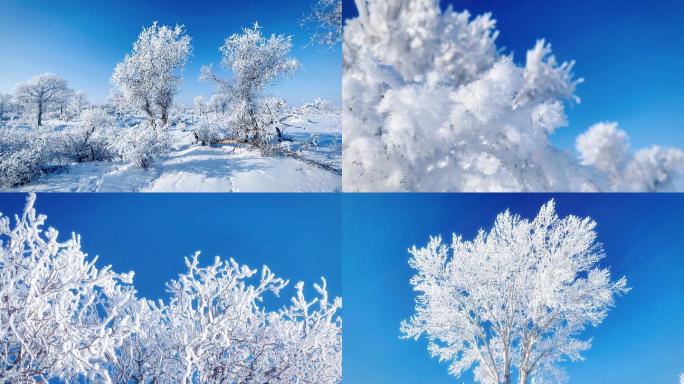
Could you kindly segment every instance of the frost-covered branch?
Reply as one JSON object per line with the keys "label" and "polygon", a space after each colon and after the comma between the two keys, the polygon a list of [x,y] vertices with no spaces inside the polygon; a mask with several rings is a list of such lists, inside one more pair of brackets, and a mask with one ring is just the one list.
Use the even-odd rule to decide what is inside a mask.
{"label": "frost-covered branch", "polygon": [[341,42],[342,38],[342,0],[318,0],[312,5],[311,10],[302,20],[302,25],[311,31],[310,44],[317,44],[325,46],[333,46]]}
{"label": "frost-covered branch", "polygon": [[107,362],[115,353],[115,349],[120,346],[123,338],[133,325],[130,317],[125,314],[125,308],[133,301],[132,274],[117,274],[108,266],[100,269],[95,266],[96,258],[89,258],[81,250],[79,237],[75,234],[67,241],[58,241],[58,231],[52,228],[43,229],[46,216],[37,214],[34,207],[35,197],[32,193],[28,199],[23,215],[15,217],[14,223],[7,217],[0,218],[0,381],[20,383],[46,382],[52,379],[67,381],[83,378],[96,382],[112,382],[106,369]]}
{"label": "frost-covered branch", "polygon": [[80,250],[80,237],[74,234],[68,241],[59,241],[57,229],[43,229],[46,216],[36,214],[32,193],[22,215],[15,218],[14,222],[0,214],[0,382],[25,383],[43,383],[53,379],[61,382],[170,384],[219,383],[284,383],[341,384],[342,323],[338,313],[342,303],[340,298],[329,298],[325,279],[313,286],[319,296],[313,299],[305,298],[303,282],[298,283],[290,305],[279,309],[272,309],[263,302],[270,296],[277,297],[288,284],[264,266],[260,273],[231,259],[224,261],[217,257],[212,265],[200,266],[199,253],[186,260],[187,271],[168,284],[169,301],[155,302],[135,297],[131,274],[116,274],[110,267],[96,268],[97,258],[89,258]]}

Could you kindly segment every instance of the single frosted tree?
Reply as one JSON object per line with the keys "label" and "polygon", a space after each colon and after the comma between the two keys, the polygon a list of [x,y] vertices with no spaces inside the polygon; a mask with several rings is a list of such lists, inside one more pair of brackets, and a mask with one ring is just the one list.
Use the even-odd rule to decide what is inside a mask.
{"label": "single frosted tree", "polygon": [[310,44],[317,44],[325,46],[333,46],[340,43],[342,39],[342,0],[318,0],[312,5],[311,10],[302,20],[302,25],[311,30]]}
{"label": "single frosted tree", "polygon": [[78,116],[90,106],[87,95],[87,91],[79,90],[75,91],[69,101],[68,110],[69,114],[73,116]]}
{"label": "single frosted tree", "polygon": [[422,248],[412,247],[409,265],[417,271],[410,282],[417,294],[415,314],[401,324],[402,337],[416,339],[424,335],[429,341],[430,355],[450,363],[449,373],[458,376],[472,369],[476,382],[488,384],[511,383],[556,383],[565,381],[565,374],[559,363],[566,360],[580,360],[582,352],[590,348],[591,340],[581,339],[585,327],[599,325],[614,305],[615,297],[628,291],[626,279],[612,280],[609,269],[597,265],[605,256],[595,231],[596,223],[591,219],[572,216],[561,218],[556,214],[554,201],[544,205],[533,220],[524,219],[507,211],[498,215],[490,231],[480,230],[472,241],[463,240],[461,236],[454,235],[450,244],[443,243],[441,237],[431,237],[429,244]]}
{"label": "single frosted tree", "polygon": [[197,95],[193,100],[195,111],[195,113],[198,117],[203,115],[206,111],[207,106],[206,105],[204,98],[202,95]]}
{"label": "single frosted tree", "polygon": [[299,63],[296,59],[289,57],[292,46],[291,36],[273,34],[269,37],[265,37],[262,33],[261,27],[256,22],[253,27],[243,29],[243,34],[234,34],[227,38],[220,50],[223,56],[221,65],[232,73],[232,78],[228,80],[223,79],[214,72],[211,66],[204,66],[201,71],[201,80],[214,82],[217,87],[217,93],[230,96],[236,125],[247,141],[258,142],[263,139],[265,128],[260,123],[259,115],[262,111],[259,107],[263,91],[283,77],[294,75],[299,67]]}
{"label": "single frosted tree", "polygon": [[113,100],[121,110],[132,110],[145,114],[151,125],[164,127],[167,123],[174,98],[177,93],[182,79],[182,70],[191,51],[190,38],[186,33],[183,26],[170,27],[166,26],[160,26],[155,22],[148,28],[144,28],[133,46],[133,50],[116,67],[112,76],[111,81],[115,88]]}
{"label": "single frosted tree", "polygon": [[47,73],[45,74],[37,75],[26,82],[17,85],[15,92],[15,100],[27,111],[34,111],[36,119],[36,126],[42,126],[43,122],[43,115],[51,106],[58,106],[65,102],[71,91],[68,87],[66,80],[54,74]]}
{"label": "single frosted tree", "polygon": [[46,216],[37,214],[34,208],[35,194],[30,194],[23,215],[15,217],[14,222],[0,214],[0,383],[45,383],[51,380],[74,382],[84,378],[91,382],[112,383],[105,367],[122,340],[135,325],[130,317],[125,315],[125,310],[135,297],[131,286],[133,274],[117,274],[108,266],[100,269],[95,266],[97,258],[89,258],[82,252],[79,237],[75,234],[68,240],[59,240],[58,231],[52,228],[44,229]]}

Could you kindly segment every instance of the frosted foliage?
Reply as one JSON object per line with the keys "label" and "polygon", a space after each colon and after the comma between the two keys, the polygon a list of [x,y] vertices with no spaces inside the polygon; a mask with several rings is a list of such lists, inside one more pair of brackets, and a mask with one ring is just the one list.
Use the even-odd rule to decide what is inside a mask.
{"label": "frosted foliage", "polygon": [[43,114],[51,107],[64,103],[71,94],[71,90],[68,88],[66,80],[54,74],[47,73],[34,76],[29,80],[18,85],[15,90],[15,100],[27,111],[35,113],[35,126],[42,126],[43,120]]}
{"label": "frosted foliage", "polygon": [[581,334],[589,326],[598,326],[614,305],[615,297],[628,291],[625,277],[612,281],[609,270],[598,265],[605,256],[601,246],[596,240],[595,221],[570,215],[561,219],[556,213],[554,201],[544,205],[533,220],[524,219],[507,211],[498,215],[490,231],[480,230],[475,238],[469,241],[455,234],[450,244],[445,244],[440,237],[432,237],[424,248],[412,247],[409,263],[417,272],[409,281],[417,293],[415,314],[400,325],[404,338],[417,339],[424,335],[429,341],[429,350],[432,356],[449,363],[449,372],[457,377],[471,368],[478,383],[556,383],[566,381],[560,362],[582,360],[581,353],[591,347],[591,340],[582,339]]}
{"label": "frosted foliage", "polygon": [[52,228],[44,229],[45,216],[36,214],[34,207],[35,195],[31,195],[22,216],[15,217],[14,223],[7,217],[0,218],[0,381],[16,383],[38,383],[53,379],[72,381],[79,377],[108,384],[111,380],[106,369],[106,363],[121,343],[124,336],[135,324],[123,312],[133,298],[132,274],[116,274],[108,267],[99,269],[95,266],[96,258],[89,258],[80,249],[80,238],[76,235],[65,241],[58,240],[58,231]]}
{"label": "frosted foliage", "polygon": [[182,78],[181,72],[191,51],[190,37],[186,35],[183,27],[178,25],[174,27],[160,26],[155,22],[148,28],[144,28],[133,46],[132,53],[126,55],[123,61],[117,64],[113,73],[111,81],[115,88],[112,99],[122,111],[127,111],[131,110],[145,114],[151,124],[163,126],[167,123],[174,96],[177,92]]}
{"label": "frosted foliage", "polygon": [[684,170],[684,153],[678,149],[653,146],[632,152],[630,149],[628,136],[623,130],[619,129],[617,123],[597,123],[576,139],[576,147],[580,154],[583,163],[595,167],[606,174],[614,190],[639,191],[652,191],[675,190]]}
{"label": "frosted foliage", "polygon": [[46,216],[36,214],[34,209],[35,195],[30,195],[24,213],[12,222],[0,214],[0,382],[25,383],[41,383],[56,379],[64,382],[188,384],[193,383],[304,383],[341,384],[342,321],[338,313],[342,305],[341,298],[329,299],[325,280],[313,286],[318,296],[312,299],[306,299],[303,282],[297,283],[290,304],[277,309],[268,309],[263,301],[272,300],[287,287],[288,281],[278,278],[265,265],[260,273],[231,259],[226,262],[217,257],[210,266],[199,266],[199,253],[186,260],[187,271],[166,285],[170,300],[155,302],[135,297],[131,274],[116,274],[108,267],[100,269],[80,250],[80,238],[75,233],[69,241],[59,242],[56,229],[42,230]]}
{"label": "frosted foliage", "polygon": [[[437,0],[356,0],[359,17],[347,21],[344,34],[343,100],[344,106],[342,121],[345,138],[343,145],[343,188],[349,191],[591,191],[624,189],[626,182],[617,184],[600,170],[553,146],[548,137],[566,124],[565,103],[580,102],[574,91],[582,79],[574,78],[572,71],[575,62],[559,62],[552,53],[550,44],[541,39],[527,52],[525,65],[521,67],[497,48],[495,22],[489,14],[472,17],[467,11],[441,10]],[[672,169],[676,162],[671,155],[653,156],[654,169]],[[653,186],[658,190],[667,185],[646,180],[627,183],[638,188]]]}

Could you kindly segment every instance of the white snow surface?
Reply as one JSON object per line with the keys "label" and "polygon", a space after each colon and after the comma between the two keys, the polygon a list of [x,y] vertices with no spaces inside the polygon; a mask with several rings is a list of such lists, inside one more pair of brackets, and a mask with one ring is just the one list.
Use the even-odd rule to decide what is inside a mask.
{"label": "white snow surface", "polygon": [[[259,150],[243,146],[230,144],[211,146],[203,146],[194,143],[190,125],[183,130],[174,127],[169,130],[175,147],[170,153],[157,161],[148,169],[141,169],[121,161],[97,161],[70,165],[54,172],[42,176],[30,183],[13,189],[13,191],[58,192],[333,192],[341,190],[341,174],[323,168],[304,160],[310,159],[341,169],[342,137],[339,111],[328,113],[310,113],[289,121],[292,126],[285,131],[285,136],[295,140],[282,145],[289,145],[292,151],[301,155],[303,159],[297,159],[285,156],[264,156]],[[298,152],[302,144],[311,141],[314,136],[318,145],[312,148],[305,148]]]}

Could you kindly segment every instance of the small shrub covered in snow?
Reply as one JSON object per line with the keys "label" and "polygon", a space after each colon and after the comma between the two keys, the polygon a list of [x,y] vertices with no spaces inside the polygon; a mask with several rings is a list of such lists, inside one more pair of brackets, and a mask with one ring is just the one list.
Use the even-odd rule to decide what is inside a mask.
{"label": "small shrub covered in snow", "polygon": [[118,134],[118,138],[114,144],[114,148],[123,160],[131,163],[140,168],[147,168],[161,155],[167,153],[170,148],[170,142],[168,134],[164,128],[158,128],[146,122],[142,122],[137,126],[120,130]]}
{"label": "small shrub covered in snow", "polygon": [[63,153],[65,157],[72,161],[79,162],[105,160],[111,160],[115,154],[112,147],[114,121],[103,109],[89,109],[81,112],[78,124],[65,129],[62,134],[63,140]]}
{"label": "small shrub covered in snow", "polygon": [[53,137],[47,129],[2,128],[0,132],[0,189],[4,189],[27,183],[44,172],[54,155],[55,144],[52,139]]}
{"label": "small shrub covered in snow", "polygon": [[229,130],[229,123],[228,119],[217,116],[203,116],[197,121],[193,127],[193,134],[196,142],[202,145],[211,145],[216,144],[223,139],[227,138]]}

